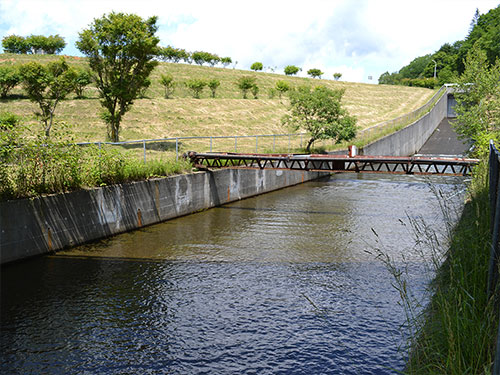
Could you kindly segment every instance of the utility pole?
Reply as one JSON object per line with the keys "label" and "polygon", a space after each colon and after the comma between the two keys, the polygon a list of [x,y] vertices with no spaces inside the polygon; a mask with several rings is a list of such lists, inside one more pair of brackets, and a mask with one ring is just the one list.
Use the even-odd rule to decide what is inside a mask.
{"label": "utility pole", "polygon": [[436,76],[437,62],[434,60],[431,61],[434,62],[435,65],[434,70],[434,78],[436,78]]}

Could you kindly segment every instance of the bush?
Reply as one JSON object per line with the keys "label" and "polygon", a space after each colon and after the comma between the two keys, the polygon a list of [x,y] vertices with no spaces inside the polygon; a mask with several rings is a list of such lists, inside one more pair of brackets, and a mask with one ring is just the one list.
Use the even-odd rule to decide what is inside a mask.
{"label": "bush", "polygon": [[210,88],[211,92],[212,98],[215,98],[216,96],[216,91],[217,89],[220,85],[220,80],[214,79],[212,79],[208,81],[208,87]]}
{"label": "bush", "polygon": [[85,89],[92,81],[92,77],[91,73],[87,70],[81,69],[78,69],[74,70],[74,90],[77,97],[78,98],[83,98],[84,96],[83,94]]}
{"label": "bush", "polygon": [[275,85],[275,89],[277,90],[279,94],[279,98],[281,99],[283,94],[289,91],[291,87],[290,86],[288,82],[281,80],[279,81],[277,81]]}
{"label": "bush", "polygon": [[207,82],[201,79],[189,79],[185,84],[188,89],[192,92],[194,98],[198,98],[199,100],[202,91],[207,84]]}
{"label": "bush", "polygon": [[19,68],[17,66],[7,65],[0,65],[0,98],[6,98],[9,91],[17,85],[21,81],[21,77],[19,72]]}
{"label": "bush", "polygon": [[237,84],[238,88],[242,91],[243,98],[246,99],[248,91],[252,89],[256,85],[255,81],[256,81],[255,77],[248,76],[244,76],[239,78]]}
{"label": "bush", "polygon": [[161,85],[163,85],[165,89],[165,98],[169,99],[172,94],[173,94],[176,83],[175,83],[172,75],[171,74],[167,74],[163,75],[162,73],[160,80]]}
{"label": "bush", "polygon": [[263,64],[260,62],[256,62],[251,65],[250,69],[256,71],[262,71],[263,69]]}
{"label": "bush", "polygon": [[294,75],[298,73],[300,69],[297,67],[293,65],[289,65],[285,67],[284,71],[285,75]]}

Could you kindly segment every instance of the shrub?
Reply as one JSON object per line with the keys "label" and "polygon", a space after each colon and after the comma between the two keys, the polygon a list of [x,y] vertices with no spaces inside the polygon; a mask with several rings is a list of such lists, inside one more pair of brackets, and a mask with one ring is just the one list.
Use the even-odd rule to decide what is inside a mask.
{"label": "shrub", "polygon": [[200,98],[201,93],[206,85],[207,85],[207,82],[201,79],[189,79],[185,84],[188,89],[192,92],[194,98]]}
{"label": "shrub", "polygon": [[250,69],[256,71],[262,71],[263,68],[263,64],[260,62],[256,62],[251,65]]}
{"label": "shrub", "polygon": [[168,73],[169,74],[162,74],[160,80],[160,84],[164,86],[165,90],[165,98],[170,98],[174,91],[176,83],[175,83],[172,75]]}
{"label": "shrub", "polygon": [[276,82],[275,87],[279,94],[279,98],[281,99],[283,94],[290,90],[290,86],[288,82],[281,80],[280,80]]}
{"label": "shrub", "polygon": [[17,66],[7,65],[0,65],[0,98],[6,98],[9,91],[13,88],[21,81],[21,77],[19,72],[19,68]]}
{"label": "shrub", "polygon": [[239,78],[237,84],[238,88],[242,91],[243,98],[246,99],[248,91],[252,89],[256,85],[255,81],[256,81],[255,77],[248,76],[244,76]]}
{"label": "shrub", "polygon": [[212,79],[208,81],[208,87],[210,88],[211,92],[212,98],[215,98],[216,96],[216,91],[217,89],[220,85],[220,80],[214,79]]}
{"label": "shrub", "polygon": [[298,73],[300,69],[297,67],[293,65],[289,65],[285,67],[284,71],[285,75],[294,75]]}

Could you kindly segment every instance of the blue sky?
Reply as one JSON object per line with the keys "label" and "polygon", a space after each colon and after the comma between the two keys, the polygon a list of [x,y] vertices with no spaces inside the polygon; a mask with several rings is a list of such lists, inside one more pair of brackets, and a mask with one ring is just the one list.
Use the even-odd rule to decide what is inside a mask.
{"label": "blue sky", "polygon": [[482,14],[499,5],[499,1],[479,0],[422,0],[418,1],[394,0],[333,0],[283,1],[279,0],[225,1],[165,0],[161,1],[99,0],[0,0],[0,38],[12,34],[27,36],[31,34],[58,34],[64,37],[68,44],[63,54],[80,55],[74,44],[80,31],[88,26],[92,20],[112,11],[138,14],[143,17],[159,16],[159,35],[162,45],[170,45],[191,51],[202,50],[231,57],[239,69],[248,69],[253,62],[261,61],[268,71],[272,69],[281,74],[285,65],[293,64],[303,68],[302,75],[310,68],[319,68],[325,73],[323,78],[332,78],[335,72],[343,73],[342,80],[358,82],[377,83],[378,76],[386,71],[395,72],[418,56],[434,52],[444,43],[463,39],[467,34],[470,22],[477,7]]}

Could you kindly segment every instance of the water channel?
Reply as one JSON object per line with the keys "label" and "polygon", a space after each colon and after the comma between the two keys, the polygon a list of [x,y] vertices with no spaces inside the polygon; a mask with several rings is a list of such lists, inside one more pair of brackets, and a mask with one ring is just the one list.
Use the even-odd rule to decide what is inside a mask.
{"label": "water channel", "polygon": [[458,213],[463,199],[463,178],[378,175],[346,173],[230,204],[52,255],[4,266],[1,273],[0,372],[9,374],[392,374],[404,369],[406,354],[405,315],[393,277],[386,266],[375,254],[378,248],[402,268],[416,298],[423,298],[430,278],[428,255],[433,251],[417,244],[411,224],[420,222],[443,233],[445,219],[436,195]]}

